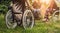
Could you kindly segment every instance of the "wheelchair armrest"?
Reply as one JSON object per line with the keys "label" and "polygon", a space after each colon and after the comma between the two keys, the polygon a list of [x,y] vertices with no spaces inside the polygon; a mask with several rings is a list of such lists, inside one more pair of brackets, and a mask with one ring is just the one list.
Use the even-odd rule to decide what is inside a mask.
{"label": "wheelchair armrest", "polygon": [[13,11],[14,14],[22,14],[22,12],[15,12]]}

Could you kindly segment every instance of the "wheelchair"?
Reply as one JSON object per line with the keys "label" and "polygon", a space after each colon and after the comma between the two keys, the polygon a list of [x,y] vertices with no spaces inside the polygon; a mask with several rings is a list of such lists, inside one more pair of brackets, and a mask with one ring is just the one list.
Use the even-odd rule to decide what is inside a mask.
{"label": "wheelchair", "polygon": [[[23,25],[24,29],[31,28],[34,26],[34,23],[35,23],[35,18],[41,18],[41,16],[39,12],[40,12],[40,9],[31,10],[27,5],[25,11],[23,12],[23,11],[21,11],[21,8],[19,10],[17,10],[18,8],[15,7],[18,7],[18,6],[14,6],[15,8],[12,7],[12,8],[10,7],[9,11],[7,12],[5,19],[6,19],[6,24],[8,28],[12,28],[12,29],[15,28],[18,24]],[[56,5],[57,5],[58,9],[54,9],[50,11],[49,9],[47,9],[47,14],[48,12],[51,12],[51,18],[49,20],[52,20],[53,22],[60,21],[60,2],[56,0],[55,0]],[[20,11],[18,13],[15,13],[13,12],[14,10],[13,9],[16,9],[17,11]],[[18,14],[17,16],[20,16],[17,19],[14,14]],[[19,7],[21,7],[20,5]],[[39,17],[38,17],[39,14]],[[52,12],[51,11],[52,11]]]}
{"label": "wheelchair", "polygon": [[[11,7],[10,5],[9,10],[7,13],[5,18],[7,27],[10,29],[11,29],[15,28],[18,24],[23,26],[24,28],[25,29],[30,28],[31,29],[34,25],[34,17],[32,11],[28,9],[27,5],[26,8],[23,13],[22,9],[21,11],[22,8],[21,8],[18,10],[17,10],[18,8],[17,9],[18,6],[16,6],[16,2],[14,7]],[[16,10],[17,11],[20,11],[18,13],[12,12]],[[16,9],[14,10],[12,9]],[[19,6],[19,7],[20,7],[21,6]],[[15,14],[16,14],[16,15],[15,16]],[[19,17],[16,17],[17,16]]]}

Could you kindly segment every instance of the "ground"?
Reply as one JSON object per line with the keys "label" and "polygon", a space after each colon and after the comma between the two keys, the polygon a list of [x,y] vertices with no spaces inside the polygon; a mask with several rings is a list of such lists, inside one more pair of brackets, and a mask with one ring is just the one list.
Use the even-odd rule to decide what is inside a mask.
{"label": "ground", "polygon": [[9,29],[6,27],[5,20],[3,15],[0,15],[0,33],[60,33],[60,22],[41,22],[40,20],[36,20],[35,23],[34,27],[32,29],[28,29],[26,31],[23,27],[19,26],[18,26],[14,29]]}

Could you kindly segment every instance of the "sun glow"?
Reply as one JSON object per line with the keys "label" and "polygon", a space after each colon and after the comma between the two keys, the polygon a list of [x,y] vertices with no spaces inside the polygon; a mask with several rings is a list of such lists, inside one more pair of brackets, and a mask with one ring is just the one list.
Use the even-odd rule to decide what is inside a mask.
{"label": "sun glow", "polygon": [[49,4],[50,2],[50,0],[42,0],[39,2]]}
{"label": "sun glow", "polygon": [[[48,8],[53,6],[54,1],[52,0],[33,0],[36,1],[35,5],[36,3],[40,4],[40,12],[43,19],[45,16],[46,11]],[[37,6],[38,6],[38,5],[37,4]]]}
{"label": "sun glow", "polygon": [[[43,19],[45,16],[46,10],[47,10],[51,3],[51,0],[40,0],[41,4],[41,9],[40,7],[41,11],[42,12],[40,12]],[[42,13],[43,13],[43,14],[42,15]]]}

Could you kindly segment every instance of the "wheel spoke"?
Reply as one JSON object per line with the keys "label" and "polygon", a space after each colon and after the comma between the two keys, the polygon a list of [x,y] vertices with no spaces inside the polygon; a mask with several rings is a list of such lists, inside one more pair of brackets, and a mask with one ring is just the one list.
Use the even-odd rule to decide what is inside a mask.
{"label": "wheel spoke", "polygon": [[34,24],[34,18],[32,12],[30,10],[26,10],[24,13],[23,18],[23,25],[25,29],[28,28],[32,28]]}
{"label": "wheel spoke", "polygon": [[6,17],[6,24],[8,28],[15,28],[17,25],[17,23],[12,21],[13,19],[12,20],[12,15],[11,10],[7,12]]}

